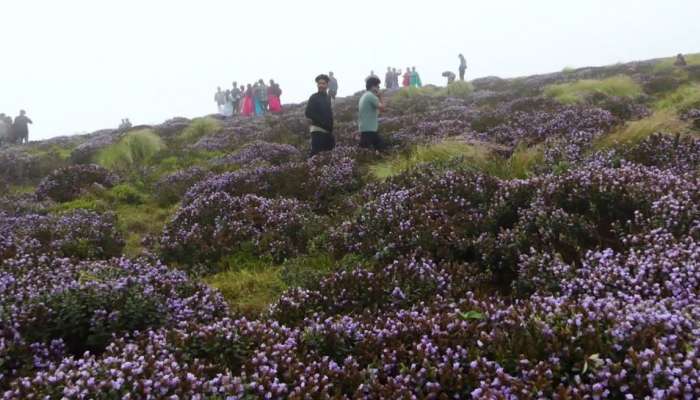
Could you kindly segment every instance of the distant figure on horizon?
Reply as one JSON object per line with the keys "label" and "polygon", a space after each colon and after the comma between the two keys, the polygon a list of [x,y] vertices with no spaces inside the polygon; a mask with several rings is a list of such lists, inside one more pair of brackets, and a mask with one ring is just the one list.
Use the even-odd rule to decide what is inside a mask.
{"label": "distant figure on horizon", "polygon": [[0,146],[6,143],[10,143],[11,123],[7,123],[7,118],[4,113],[0,113]]}
{"label": "distant figure on horizon", "polygon": [[384,143],[378,132],[378,118],[379,112],[384,110],[384,105],[381,96],[380,87],[381,81],[377,78],[371,78],[366,81],[366,91],[361,97],[358,104],[358,127],[361,135],[359,147],[364,148],[373,148],[379,151],[383,151],[385,147]]}
{"label": "distant figure on horizon", "polygon": [[260,104],[261,110],[262,111],[260,115],[264,114],[268,109],[268,88],[264,82],[261,78],[258,82],[258,88],[256,93],[256,97]]}
{"label": "distant figure on horizon", "polygon": [[332,71],[330,71],[329,74],[328,93],[334,105],[336,97],[337,96],[338,88],[338,83]]}
{"label": "distant figure on horizon", "polygon": [[422,82],[420,78],[420,76],[416,70],[416,67],[414,66],[411,71],[410,74],[410,85],[414,87],[422,87]]}
{"label": "distant figure on horizon", "polygon": [[132,123],[130,122],[129,118],[125,118],[121,120],[118,130],[123,131],[130,129],[132,127]]}
{"label": "distant figure on horizon", "polygon": [[28,124],[33,124],[32,120],[26,116],[26,110],[20,110],[20,115],[14,118],[14,122],[12,128],[12,134],[14,141],[20,144],[24,143],[28,143]]}
{"label": "distant figure on horizon", "polygon": [[465,57],[460,52],[459,57],[460,61],[459,70],[460,80],[464,82],[465,77],[465,73],[467,68],[467,65]]}
{"label": "distant figure on horizon", "polygon": [[243,90],[239,88],[235,80],[232,84],[232,88],[230,92],[230,99],[232,106],[233,110],[232,115],[237,115],[240,111],[240,106],[242,95]]}
{"label": "distant figure on horizon", "polygon": [[401,71],[396,69],[397,68],[393,68],[392,71],[392,75],[393,79],[392,86],[394,89],[399,89],[399,78],[401,75]]}
{"label": "distant figure on horizon", "polygon": [[270,79],[270,85],[268,88],[268,101],[269,111],[273,113],[280,113],[282,110],[280,97],[282,92],[278,84],[273,81],[275,80]]}
{"label": "distant figure on horizon", "polygon": [[225,94],[221,89],[221,87],[217,87],[217,91],[215,95],[214,99],[217,105],[217,109],[219,114],[223,114],[224,108],[224,107],[226,100]]}
{"label": "distant figure on horizon", "polygon": [[394,72],[393,72],[391,67],[387,67],[387,71],[385,74],[385,85],[386,89],[392,89],[393,87],[393,80]]}
{"label": "distant figure on horizon", "polygon": [[243,116],[252,116],[255,111],[255,106],[253,98],[254,96],[252,85],[248,83],[243,100],[242,113]]}
{"label": "distant figure on horizon", "polygon": [[676,58],[674,65],[680,67],[687,66],[687,63],[683,55],[684,54],[679,53]]}
{"label": "distant figure on horizon", "polygon": [[369,75],[366,77],[365,81],[369,80],[371,78],[378,78],[378,77],[374,72],[374,70],[371,70]]}
{"label": "distant figure on horizon", "polygon": [[449,71],[446,71],[442,73],[442,76],[446,78],[447,78],[447,83],[448,85],[454,82],[456,78],[456,76],[453,72]]}
{"label": "distant figure on horizon", "polygon": [[327,92],[330,77],[324,74],[316,76],[315,81],[317,85],[317,92],[310,96],[305,111],[305,115],[310,121],[311,145],[310,158],[321,152],[333,150],[335,146],[335,139],[333,135],[333,114],[331,104],[331,99]]}
{"label": "distant figure on horizon", "polygon": [[409,87],[411,84],[411,71],[409,66],[408,68],[407,66],[406,71],[403,75],[403,79],[402,83],[403,87]]}
{"label": "distant figure on horizon", "polygon": [[240,93],[239,94],[239,105],[238,114],[241,115],[243,114],[243,110],[244,102],[245,97],[246,89],[244,85],[241,85],[239,89]]}

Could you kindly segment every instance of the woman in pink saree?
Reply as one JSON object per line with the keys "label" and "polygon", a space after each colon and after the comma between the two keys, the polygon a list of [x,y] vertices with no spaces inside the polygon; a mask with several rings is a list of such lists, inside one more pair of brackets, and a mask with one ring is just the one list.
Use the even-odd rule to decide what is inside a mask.
{"label": "woman in pink saree", "polygon": [[243,100],[242,113],[243,116],[252,116],[255,111],[253,96],[253,90],[251,84],[248,84]]}
{"label": "woman in pink saree", "polygon": [[282,92],[278,84],[273,81],[275,80],[270,80],[270,84],[268,88],[268,103],[269,111],[273,113],[281,113],[282,109],[280,97]]}

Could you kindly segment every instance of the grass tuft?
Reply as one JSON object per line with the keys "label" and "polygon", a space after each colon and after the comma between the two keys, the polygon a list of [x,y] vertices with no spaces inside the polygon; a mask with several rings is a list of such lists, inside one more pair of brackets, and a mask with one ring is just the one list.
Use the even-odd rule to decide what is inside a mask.
{"label": "grass tuft", "polygon": [[682,112],[691,108],[700,107],[700,84],[689,84],[680,87],[662,98],[656,102],[655,107],[658,110],[675,110],[678,112]]}
{"label": "grass tuft", "polygon": [[155,134],[152,130],[147,129],[130,132],[118,142],[102,150],[98,153],[96,158],[98,163],[107,168],[117,171],[130,171],[135,167],[142,167],[146,165],[152,157],[165,148],[165,145],[160,137]]}
{"label": "grass tuft", "polygon": [[642,92],[641,86],[635,82],[628,76],[620,75],[601,80],[580,80],[572,83],[556,84],[545,87],[544,91],[545,95],[555,98],[558,101],[565,104],[569,104],[581,102],[591,95],[601,93],[610,96],[633,98],[640,96]]}
{"label": "grass tuft", "polygon": [[219,131],[222,127],[222,123],[215,119],[208,117],[203,118],[198,118],[193,120],[188,127],[181,132],[178,136],[178,141],[182,143],[193,143],[205,136],[213,134]]}
{"label": "grass tuft", "polygon": [[658,132],[665,133],[683,133],[688,129],[688,124],[680,119],[676,113],[672,110],[665,109],[656,112],[644,119],[629,122],[620,128],[607,135],[603,136],[596,142],[594,147],[600,150],[615,147],[622,145],[633,145],[645,139],[651,135]]}

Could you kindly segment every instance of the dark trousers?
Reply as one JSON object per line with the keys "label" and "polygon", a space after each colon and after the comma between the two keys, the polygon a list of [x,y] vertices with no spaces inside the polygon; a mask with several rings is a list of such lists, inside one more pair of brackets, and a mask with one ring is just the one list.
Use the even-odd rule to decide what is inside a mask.
{"label": "dark trousers", "polygon": [[462,81],[464,81],[465,76],[466,68],[461,68],[459,69],[460,79]]}
{"label": "dark trousers", "polygon": [[335,145],[335,138],[332,133],[320,132],[311,132],[311,147],[310,158],[317,154],[324,151],[330,151],[334,149]]}
{"label": "dark trousers", "polygon": [[385,149],[385,144],[378,132],[361,132],[360,145],[358,145],[362,148],[374,148],[375,150],[382,151]]}

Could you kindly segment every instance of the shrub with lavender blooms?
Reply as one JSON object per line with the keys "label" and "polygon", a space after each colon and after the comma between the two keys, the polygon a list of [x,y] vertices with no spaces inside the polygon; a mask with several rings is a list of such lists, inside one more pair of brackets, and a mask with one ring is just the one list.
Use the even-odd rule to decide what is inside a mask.
{"label": "shrub with lavender blooms", "polygon": [[116,176],[104,168],[94,164],[89,164],[85,165],[76,165],[63,168],[54,171],[48,176],[42,180],[37,189],[36,195],[39,200],[50,198],[59,202],[64,202],[72,200],[80,196],[83,191],[95,184],[107,187],[112,187],[118,180]]}

